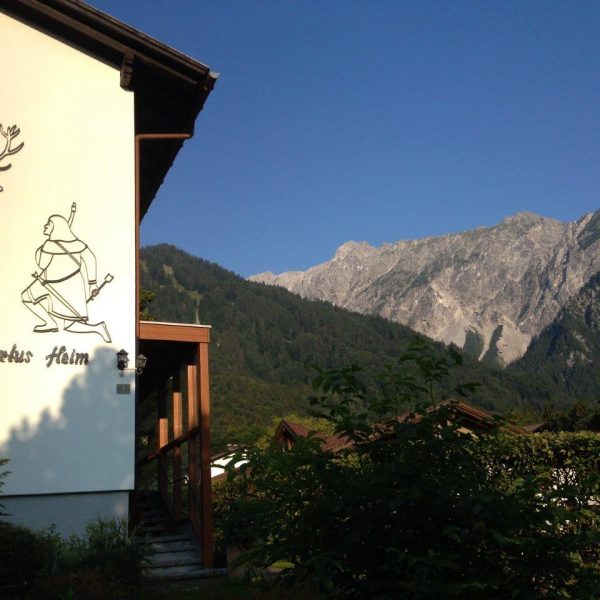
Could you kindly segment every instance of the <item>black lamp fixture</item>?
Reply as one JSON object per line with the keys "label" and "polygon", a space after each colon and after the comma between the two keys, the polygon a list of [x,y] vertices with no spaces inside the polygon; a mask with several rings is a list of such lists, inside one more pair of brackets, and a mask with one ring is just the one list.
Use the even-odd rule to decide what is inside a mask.
{"label": "black lamp fixture", "polygon": [[136,374],[141,375],[147,363],[147,357],[140,353],[136,359],[135,368],[131,369],[128,368],[129,360],[128,352],[122,348],[120,351],[116,353],[117,359],[117,367],[123,377],[125,371],[130,370],[134,370]]}
{"label": "black lamp fixture", "polygon": [[147,360],[146,356],[140,353],[136,359],[135,368],[136,374],[141,375],[143,371],[143,370],[146,366]]}
{"label": "black lamp fixture", "polygon": [[126,350],[122,349],[116,353],[117,357],[117,366],[118,370],[122,373],[126,370],[129,362],[128,353]]}

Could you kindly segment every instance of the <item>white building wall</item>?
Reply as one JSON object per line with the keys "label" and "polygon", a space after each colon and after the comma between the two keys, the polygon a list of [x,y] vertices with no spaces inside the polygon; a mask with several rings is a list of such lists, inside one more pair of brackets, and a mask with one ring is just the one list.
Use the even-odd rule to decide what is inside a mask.
{"label": "white building wall", "polygon": [[[24,496],[40,495],[40,506],[56,503],[46,495],[88,492],[115,492],[121,500],[125,491],[133,488],[135,407],[134,380],[130,373],[120,378],[116,366],[115,352],[124,347],[134,358],[135,346],[134,97],[119,87],[119,71],[0,12],[0,122],[5,130],[14,124],[21,130],[11,146],[25,145],[17,154],[0,160],[0,169],[10,163],[12,168],[0,171],[0,304],[0,457],[9,457],[11,474],[5,481],[4,494],[20,496],[13,499],[12,506],[25,506]],[[98,286],[106,282],[95,298],[86,302],[93,290],[88,284],[95,261]],[[57,331],[38,331],[52,328],[52,321],[39,319],[40,309],[47,310],[51,301]],[[74,203],[76,208],[69,234],[63,233]],[[68,276],[65,281],[42,285],[43,281],[58,275]],[[117,394],[117,384],[130,384],[131,394]],[[6,140],[0,136],[0,152]]]}

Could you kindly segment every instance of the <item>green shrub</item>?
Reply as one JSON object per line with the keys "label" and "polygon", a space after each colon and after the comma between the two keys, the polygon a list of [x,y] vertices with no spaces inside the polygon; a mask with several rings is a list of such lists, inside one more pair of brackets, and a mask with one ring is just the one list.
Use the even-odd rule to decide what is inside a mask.
{"label": "green shrub", "polygon": [[[223,534],[252,548],[247,557],[263,567],[285,559],[294,565],[283,574],[291,583],[309,585],[332,598],[424,600],[442,598],[499,600],[507,598],[565,598],[597,600],[600,578],[600,520],[594,503],[600,497],[599,468],[600,438],[589,436],[514,437],[495,429],[489,434],[476,436],[460,428],[451,402],[431,410],[432,402],[441,397],[449,368],[460,359],[452,352],[444,362],[419,344],[380,377],[376,385],[366,386],[358,367],[321,372],[316,382],[321,394],[313,403],[354,445],[350,452],[335,455],[324,450],[317,439],[303,440],[287,453],[276,447],[248,452],[249,461],[231,481],[218,513]],[[400,421],[395,417],[412,405],[414,419]]]}
{"label": "green shrub", "polygon": [[[5,471],[0,470],[0,494],[3,494],[2,488],[4,484],[4,480],[10,473],[10,471],[4,470]],[[9,462],[8,459],[4,459],[0,458],[0,469],[6,465]],[[0,517],[5,516],[9,516],[8,514],[3,512],[4,505],[0,504]]]}
{"label": "green shrub", "polygon": [[66,540],[59,537],[52,529],[45,531],[33,531],[25,527],[0,522],[0,597],[66,600],[86,600],[135,597],[143,578],[144,561],[141,547],[135,544],[129,534],[126,520],[107,520],[99,517],[88,524],[84,536],[72,536]]}
{"label": "green shrub", "polygon": [[62,542],[56,566],[52,575],[41,581],[35,591],[35,597],[44,598],[61,598],[65,597],[86,599],[101,598],[119,598],[135,595],[143,578],[144,559],[141,547],[135,544],[128,531],[128,523],[126,519],[104,519],[99,517],[88,523],[84,535],[80,537],[74,535]]}
{"label": "green shrub", "polygon": [[104,573],[106,577],[126,586],[137,586],[141,580],[143,573],[143,552],[140,546],[135,544],[132,537],[128,531],[128,523],[126,519],[104,519],[99,516],[96,520],[88,523],[83,537],[71,536],[63,545],[60,568],[64,571],[91,571],[98,570]]}
{"label": "green shrub", "polygon": [[25,597],[36,581],[52,572],[54,568],[56,558],[60,551],[61,540],[52,529],[41,531],[34,531],[22,526],[4,522],[0,522],[0,596],[20,598]]}

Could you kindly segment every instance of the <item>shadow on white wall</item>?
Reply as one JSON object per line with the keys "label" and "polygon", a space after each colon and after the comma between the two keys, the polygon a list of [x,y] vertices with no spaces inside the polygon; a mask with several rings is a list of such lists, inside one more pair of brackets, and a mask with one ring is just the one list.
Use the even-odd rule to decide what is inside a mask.
{"label": "shadow on white wall", "polygon": [[[85,373],[76,375],[65,389],[59,415],[54,417],[47,408],[41,415],[38,424],[34,426],[26,419],[17,427],[11,429],[9,438],[0,450],[0,456],[10,458],[9,468],[11,472],[3,491],[8,495],[132,489],[134,481],[134,464],[135,398],[133,381],[118,376],[114,351],[102,347],[91,355]],[[116,383],[131,383],[131,395],[116,395]],[[45,382],[39,381],[40,390]]]}

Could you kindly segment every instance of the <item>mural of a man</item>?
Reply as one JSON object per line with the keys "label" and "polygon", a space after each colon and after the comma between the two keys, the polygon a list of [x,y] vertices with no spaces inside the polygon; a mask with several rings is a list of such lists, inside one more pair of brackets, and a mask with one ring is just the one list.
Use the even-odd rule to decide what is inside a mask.
{"label": "mural of a man", "polygon": [[44,227],[43,232],[48,238],[36,251],[35,259],[40,271],[33,274],[34,281],[23,291],[21,297],[24,304],[41,322],[32,329],[37,333],[45,333],[58,332],[62,322],[62,329],[71,333],[94,333],[99,335],[108,343],[112,342],[105,322],[88,323],[88,303],[98,294],[96,257],[89,247],[73,233],[71,226],[75,215],[76,207],[74,203],[68,220],[60,215],[51,215]]}

